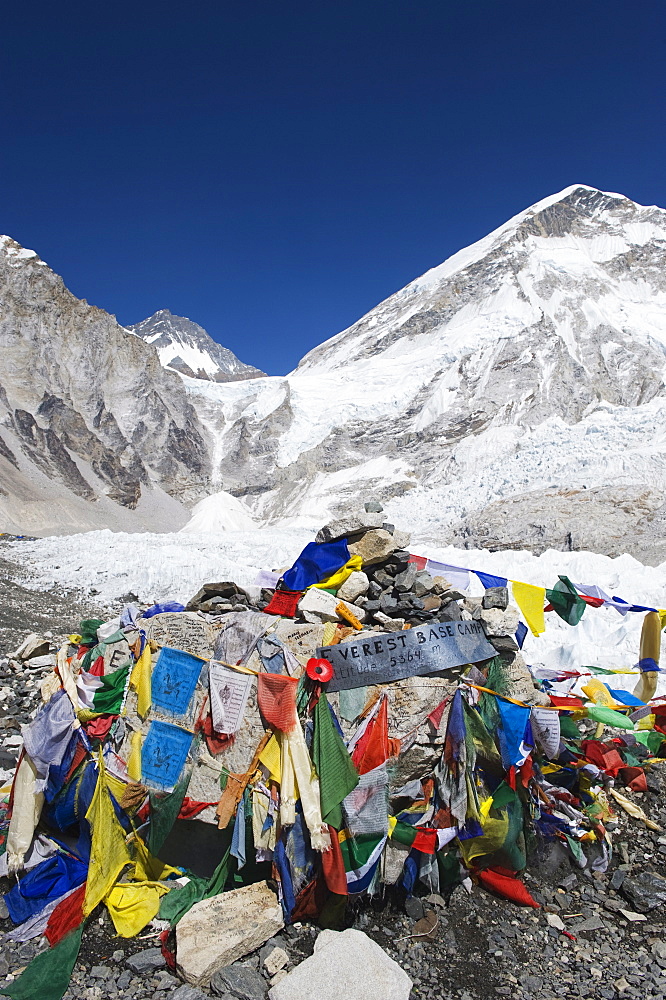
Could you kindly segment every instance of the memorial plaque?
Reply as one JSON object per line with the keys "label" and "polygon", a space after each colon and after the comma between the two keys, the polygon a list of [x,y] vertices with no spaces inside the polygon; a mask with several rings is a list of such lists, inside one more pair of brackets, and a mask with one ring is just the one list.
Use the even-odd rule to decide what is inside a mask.
{"label": "memorial plaque", "polygon": [[327,689],[332,692],[398,680],[410,676],[426,674],[469,663],[474,663],[493,658],[497,653],[487,640],[480,624],[474,621],[437,622],[404,631],[369,635],[354,641],[319,648],[317,654],[331,661],[334,673]]}
{"label": "memorial plaque", "polygon": [[196,613],[182,612],[171,612],[156,615],[147,620],[140,620],[139,625],[146,630],[147,639],[159,645],[181,650],[206,659],[211,658],[218,630]]}

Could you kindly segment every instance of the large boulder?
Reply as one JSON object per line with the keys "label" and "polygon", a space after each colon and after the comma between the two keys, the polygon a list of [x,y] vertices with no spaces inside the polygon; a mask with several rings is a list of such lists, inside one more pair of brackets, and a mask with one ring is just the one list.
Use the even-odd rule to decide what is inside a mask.
{"label": "large boulder", "polygon": [[350,929],[341,932],[323,930],[316,940],[313,954],[268,991],[270,1000],[362,1000],[408,1000],[412,983],[406,972],[377,944],[361,931]]}
{"label": "large boulder", "polygon": [[214,973],[257,949],[282,929],[284,925],[281,907],[274,893],[265,881],[226,892],[195,904],[178,923],[176,931],[176,951],[178,971],[187,982],[196,986],[208,985]]}

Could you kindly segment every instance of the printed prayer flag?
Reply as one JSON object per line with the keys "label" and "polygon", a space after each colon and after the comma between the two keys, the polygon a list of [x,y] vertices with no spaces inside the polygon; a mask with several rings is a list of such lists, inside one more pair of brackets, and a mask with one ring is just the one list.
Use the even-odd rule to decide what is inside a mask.
{"label": "printed prayer flag", "polygon": [[175,787],[180,777],[193,739],[192,733],[171,724],[158,720],[153,720],[142,748],[142,782],[164,789]]}
{"label": "printed prayer flag", "polygon": [[204,661],[198,657],[180,650],[164,647],[160,651],[152,676],[152,702],[154,706],[175,715],[183,715],[188,710]]}
{"label": "printed prayer flag", "polygon": [[213,727],[216,732],[226,734],[234,734],[241,726],[253,680],[253,675],[235,671],[212,659],[209,663],[209,690]]}

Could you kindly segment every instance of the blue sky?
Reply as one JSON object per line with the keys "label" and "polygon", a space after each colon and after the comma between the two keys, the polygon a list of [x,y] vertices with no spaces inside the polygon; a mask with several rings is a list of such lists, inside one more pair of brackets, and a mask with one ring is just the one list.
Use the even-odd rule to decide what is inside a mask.
{"label": "blue sky", "polygon": [[378,0],[211,2],[33,3],[4,8],[0,60],[2,231],[40,253],[76,295],[116,314],[121,323],[136,322],[163,306],[197,321],[244,360],[272,373],[286,373],[311,348],[350,324],[391,293],[530,204],[576,181],[623,193],[642,203],[666,206],[665,121],[666,9],[662,3],[595,2],[401,2]]}

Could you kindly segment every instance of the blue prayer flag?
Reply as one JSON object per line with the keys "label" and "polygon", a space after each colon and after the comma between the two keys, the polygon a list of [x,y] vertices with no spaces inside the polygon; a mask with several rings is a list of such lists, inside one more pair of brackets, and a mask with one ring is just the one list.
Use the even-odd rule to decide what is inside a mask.
{"label": "blue prayer flag", "polygon": [[148,734],[143,744],[141,754],[141,763],[142,781],[160,788],[170,788],[176,785],[181,775],[193,738],[192,733],[173,725],[155,719],[151,724]]}
{"label": "blue prayer flag", "polygon": [[523,745],[530,714],[530,708],[516,705],[501,698],[497,698],[497,702],[501,721],[501,728],[499,732],[499,738],[502,763],[506,768],[523,762],[526,756],[525,749]]}
{"label": "blue prayer flag", "polygon": [[180,650],[162,647],[152,677],[152,702],[153,706],[174,714],[182,715],[187,711],[204,663],[200,658]]}
{"label": "blue prayer flag", "polygon": [[303,550],[293,565],[283,576],[284,586],[293,591],[303,591],[308,587],[316,584],[343,566],[349,561],[350,557],[346,539],[341,539],[335,542],[323,543],[309,542]]}
{"label": "blue prayer flag", "polygon": [[508,582],[507,578],[496,576],[478,571],[474,571],[486,590],[493,587],[506,587]]}

